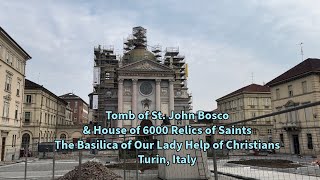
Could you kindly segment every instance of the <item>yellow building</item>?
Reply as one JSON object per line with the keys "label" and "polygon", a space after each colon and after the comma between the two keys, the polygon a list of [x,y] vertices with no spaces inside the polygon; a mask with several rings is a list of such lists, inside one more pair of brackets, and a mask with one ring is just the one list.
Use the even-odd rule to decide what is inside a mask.
{"label": "yellow building", "polygon": [[22,136],[22,147],[28,147],[28,150],[32,152],[36,152],[39,143],[46,142],[52,142],[57,139],[62,139],[70,141],[81,138],[85,138],[82,132],[83,125],[75,125],[73,121],[72,110],[70,104],[47,89],[42,86],[27,79],[25,81],[25,91],[24,112],[21,136]]}
{"label": "yellow building", "polygon": [[1,115],[0,124],[0,161],[8,161],[17,159],[19,156],[21,137],[20,131],[23,107],[24,86],[25,72],[26,61],[31,59],[30,55],[26,52],[0,27],[0,117]]}
{"label": "yellow building", "polygon": [[[229,114],[230,119],[222,122],[229,123],[251,118],[271,113],[271,95],[269,87],[256,84],[251,84],[222,97],[216,100],[218,108],[217,111]],[[272,127],[271,123],[270,118],[266,118],[262,119],[259,119],[255,121],[248,122],[245,124],[239,124],[236,126],[244,126],[252,128],[252,134],[247,136],[241,135],[236,136],[234,135],[215,137],[218,139],[231,139],[244,140],[244,139],[269,141],[272,137]]]}
{"label": "yellow building", "polygon": [[[271,88],[272,98],[272,108],[273,112],[284,110],[310,103],[320,101],[320,78],[319,74],[320,70],[320,59],[313,59],[309,58],[274,79],[267,84]],[[320,153],[320,109],[318,105],[313,107],[307,108],[279,115],[273,117],[274,125],[274,131],[273,135],[274,139],[282,144],[280,152],[284,153],[299,154],[305,154],[316,155]]]}
{"label": "yellow building", "polygon": [[31,81],[27,79],[25,81],[25,90],[24,113],[24,119],[22,127],[22,146],[28,146],[30,150],[35,151],[38,143],[45,142],[51,142],[55,139],[65,139],[68,138],[64,136],[60,137],[58,133],[57,126],[72,125],[73,123],[71,117],[71,109],[68,105],[68,103],[48,90],[42,86]]}
{"label": "yellow building", "polygon": [[59,125],[73,125],[72,112],[72,110],[69,103],[68,104],[66,107],[66,110],[65,121],[62,121],[57,124]]}

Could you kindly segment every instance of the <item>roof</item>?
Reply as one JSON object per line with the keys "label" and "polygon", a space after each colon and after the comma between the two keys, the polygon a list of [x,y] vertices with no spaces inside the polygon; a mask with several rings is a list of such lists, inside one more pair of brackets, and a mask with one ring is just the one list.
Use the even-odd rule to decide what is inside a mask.
{"label": "roof", "polygon": [[88,106],[88,103],[86,102],[81,98],[73,93],[69,93],[59,96],[61,98],[65,100],[72,100],[76,99],[80,100]]}
{"label": "roof", "polygon": [[215,113],[220,113],[220,110],[217,108],[212,111],[210,112]]}
{"label": "roof", "polygon": [[43,87],[43,86],[31,81],[27,79],[25,79],[25,89],[29,89],[31,90],[35,89],[44,91],[54,97],[59,100],[65,104],[69,104],[68,103],[53,93],[47,89]]}
{"label": "roof", "polygon": [[249,85],[244,87],[237,90],[222,97],[218,99],[217,100],[217,101],[220,100],[224,99],[228,97],[234,96],[239,94],[248,93],[270,93],[270,88],[268,86],[264,85],[264,86],[256,84],[251,84]]}
{"label": "roof", "polygon": [[26,58],[25,56],[26,60],[33,58],[19,45],[7,32],[0,26],[0,32],[4,34],[4,36],[8,38],[8,40],[12,42],[17,48],[23,52],[26,56]]}
{"label": "roof", "polygon": [[118,71],[121,72],[135,71],[144,72],[142,71],[151,72],[149,71],[158,72],[168,72],[174,75],[174,70],[171,68],[163,64],[152,60],[146,59],[140,59],[142,60],[137,60],[137,61],[126,64],[118,68]]}
{"label": "roof", "polygon": [[314,58],[309,58],[305,60],[287,71],[274,79],[267,83],[268,86],[274,86],[280,84],[300,78],[313,73],[319,73],[320,71],[320,59]]}
{"label": "roof", "polygon": [[139,61],[145,59],[153,60],[155,61],[156,59],[153,53],[147,50],[146,48],[142,47],[137,47],[124,54],[123,59],[125,63],[129,63]]}

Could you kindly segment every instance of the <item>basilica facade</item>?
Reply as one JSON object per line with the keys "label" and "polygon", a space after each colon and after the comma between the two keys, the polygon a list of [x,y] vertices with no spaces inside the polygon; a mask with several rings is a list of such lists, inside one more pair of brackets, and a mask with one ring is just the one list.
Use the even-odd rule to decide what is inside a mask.
{"label": "basilica facade", "polygon": [[[151,60],[146,59],[144,60],[138,61],[119,68],[118,73],[118,112],[127,112],[130,110],[136,114],[141,113],[147,110],[152,111],[160,111],[164,114],[168,114],[170,111],[174,111],[174,71],[171,69],[161,64],[155,62]],[[117,121],[117,127],[135,127],[143,122],[138,120],[131,121],[122,120],[124,121]],[[161,121],[153,121],[151,125],[161,125]]]}
{"label": "basilica facade", "polygon": [[[148,46],[146,39],[146,30],[142,27],[133,27],[133,33],[129,38],[125,39],[124,46],[124,53],[121,57],[114,54],[112,47],[103,47],[99,46],[94,49],[95,56],[94,75],[94,91],[89,95],[90,99],[90,104],[93,110],[93,115],[92,122],[108,127],[123,127],[127,128],[139,126],[158,126],[162,124],[162,120],[141,119],[129,120],[114,120],[106,118],[106,112],[111,111],[113,112],[124,113],[131,111],[136,114],[147,111],[160,111],[164,114],[169,115],[173,111],[177,113],[183,111],[188,112],[192,110],[191,101],[191,94],[188,89],[187,84],[187,64],[185,63],[184,56],[180,55],[178,47],[172,48],[168,48],[163,52],[161,46]],[[171,120],[170,125],[184,125],[190,123],[187,121],[179,121]]]}

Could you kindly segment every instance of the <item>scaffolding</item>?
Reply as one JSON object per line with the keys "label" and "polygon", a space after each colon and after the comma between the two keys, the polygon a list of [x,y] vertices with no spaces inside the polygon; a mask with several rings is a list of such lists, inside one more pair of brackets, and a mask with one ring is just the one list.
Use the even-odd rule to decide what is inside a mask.
{"label": "scaffolding", "polygon": [[136,27],[133,28],[133,33],[132,33],[134,38],[133,41],[134,46],[137,47],[142,47],[146,48],[147,44],[146,29],[140,26]]}
{"label": "scaffolding", "polygon": [[131,33],[127,38],[124,38],[123,42],[123,46],[124,54],[133,49],[134,49],[134,45],[133,40],[134,42],[134,37]]}
{"label": "scaffolding", "polygon": [[179,53],[179,47],[167,47],[165,52],[165,56],[172,56],[170,57],[177,56]]}
{"label": "scaffolding", "polygon": [[[152,46],[147,44],[147,35],[146,37],[147,30],[140,26],[136,27],[133,27],[132,32],[125,38],[123,38],[123,56],[116,55],[113,46],[100,46],[94,47],[94,67],[98,67],[100,71],[100,83],[94,86],[94,93],[99,95],[99,109],[97,113],[100,120],[105,119],[105,111],[108,110],[115,111],[117,108],[117,94],[118,82],[117,78],[118,74],[117,69],[124,64],[129,63],[131,58],[135,58],[138,60],[149,59],[151,53],[154,55],[155,59],[152,57],[151,59],[174,70],[174,75],[175,79],[174,86],[175,90],[187,90],[187,68],[184,55],[179,54],[179,47],[169,47],[163,48],[160,44]],[[185,103],[185,106],[189,106],[191,103],[190,97],[178,97],[181,104]],[[140,49],[134,53],[130,53],[135,49]],[[138,58],[134,57],[137,53]],[[105,103],[107,100],[109,103]]]}
{"label": "scaffolding", "polygon": [[162,62],[161,57],[162,57],[161,52],[162,54],[162,46],[160,45],[154,45],[156,46],[152,46],[151,49],[151,50],[154,54],[154,55],[159,63]]}
{"label": "scaffolding", "polygon": [[192,93],[189,93],[189,100],[188,104],[191,105],[193,101],[193,98]]}
{"label": "scaffolding", "polygon": [[[99,45],[95,47],[94,48],[94,58],[95,64],[102,64],[106,62],[107,62],[110,63],[110,61],[115,60],[116,58],[116,54],[114,54],[114,46],[111,45],[107,46],[103,46]],[[106,61],[104,62],[101,61]],[[113,61],[112,63],[114,63]]]}
{"label": "scaffolding", "polygon": [[167,47],[165,52],[164,63],[166,65],[173,68],[176,72],[176,76],[175,80],[178,81],[178,84],[181,88],[186,87],[186,81],[187,79],[185,69],[186,64],[184,55],[179,54],[179,47]]}
{"label": "scaffolding", "polygon": [[105,118],[105,111],[107,108],[105,104],[105,99],[104,94],[108,94],[108,92],[114,92],[117,87],[117,72],[116,70],[119,66],[120,58],[121,57],[114,52],[114,47],[110,45],[111,46],[103,46],[99,45],[95,47],[94,48],[94,68],[98,69],[96,76],[99,76],[98,81],[93,87],[93,92],[89,95],[90,99],[90,101],[93,101],[93,95],[98,95],[98,108],[93,110],[93,117],[92,121],[97,123],[103,126],[110,126],[103,120],[107,118]]}
{"label": "scaffolding", "polygon": [[147,46],[147,42],[146,31],[147,33],[146,29],[140,26],[136,27],[134,27],[132,31],[132,34],[129,34],[128,37],[123,39],[123,50],[124,54],[125,54],[135,48],[146,48]]}

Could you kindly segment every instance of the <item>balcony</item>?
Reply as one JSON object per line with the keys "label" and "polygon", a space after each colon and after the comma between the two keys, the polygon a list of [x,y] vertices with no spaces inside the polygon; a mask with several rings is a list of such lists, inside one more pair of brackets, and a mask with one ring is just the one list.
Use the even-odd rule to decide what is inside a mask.
{"label": "balcony", "polygon": [[299,131],[301,129],[300,124],[301,123],[295,122],[285,122],[287,123],[283,123],[282,128],[286,131]]}

